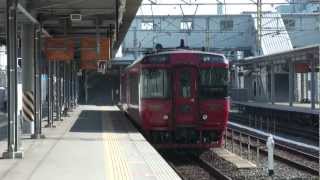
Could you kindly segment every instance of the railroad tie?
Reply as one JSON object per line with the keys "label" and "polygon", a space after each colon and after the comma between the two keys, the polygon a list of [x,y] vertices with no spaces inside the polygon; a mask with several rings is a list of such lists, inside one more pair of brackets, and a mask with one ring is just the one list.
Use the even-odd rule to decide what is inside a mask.
{"label": "railroad tie", "polygon": [[22,115],[24,120],[33,121],[34,121],[34,96],[33,92],[29,91],[27,91],[23,93],[23,100],[22,111]]}

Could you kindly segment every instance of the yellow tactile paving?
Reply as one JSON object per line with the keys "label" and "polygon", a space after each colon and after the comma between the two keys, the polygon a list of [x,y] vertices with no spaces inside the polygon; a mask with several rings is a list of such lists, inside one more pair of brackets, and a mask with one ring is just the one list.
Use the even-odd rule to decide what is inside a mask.
{"label": "yellow tactile paving", "polygon": [[132,180],[130,179],[139,180],[180,180],[180,178],[161,156],[132,125],[129,121],[124,120],[118,117],[109,117],[107,111],[104,112],[107,114],[102,114],[103,126],[103,135],[105,152],[106,170],[106,174],[107,180]]}
{"label": "yellow tactile paving", "polygon": [[[119,144],[119,140],[121,139],[121,133],[116,132],[104,132],[103,135],[104,142],[106,154],[105,157],[106,157],[106,161],[108,164],[106,167],[106,174],[108,178],[106,179],[111,180],[131,180],[132,178],[128,168],[128,165],[125,158],[123,157],[126,157],[123,152],[123,150]],[[112,121],[108,121],[109,127],[113,127],[112,125]],[[104,130],[104,131],[108,131],[105,129],[106,125],[107,124],[103,124]],[[105,120],[102,122],[105,123]]]}

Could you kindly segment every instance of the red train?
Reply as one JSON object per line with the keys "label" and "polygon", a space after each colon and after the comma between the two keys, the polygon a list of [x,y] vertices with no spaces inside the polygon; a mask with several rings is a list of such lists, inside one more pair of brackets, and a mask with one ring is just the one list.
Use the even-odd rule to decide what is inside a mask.
{"label": "red train", "polygon": [[223,139],[223,135],[227,125],[229,104],[228,90],[228,71],[229,65],[227,60],[223,55],[199,51],[183,50],[175,50],[150,54],[136,61],[125,70],[121,76],[121,100],[122,108],[126,114],[138,124],[149,141],[157,147],[164,148],[198,148],[203,149],[221,146]]}

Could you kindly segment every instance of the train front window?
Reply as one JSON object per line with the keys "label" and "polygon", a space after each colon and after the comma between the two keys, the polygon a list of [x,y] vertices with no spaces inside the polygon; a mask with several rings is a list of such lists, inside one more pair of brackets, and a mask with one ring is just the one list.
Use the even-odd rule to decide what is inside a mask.
{"label": "train front window", "polygon": [[143,69],[142,72],[142,79],[141,77],[142,83],[141,89],[142,95],[141,93],[142,98],[165,98],[169,97],[169,78],[168,71],[164,69]]}
{"label": "train front window", "polygon": [[199,96],[201,99],[220,98],[227,97],[228,95],[228,90],[227,85],[228,87],[228,72],[226,68],[208,68],[206,69],[201,69],[200,72],[199,92]]}
{"label": "train front window", "polygon": [[180,85],[181,87],[180,92],[180,96],[185,97],[183,98],[187,98],[191,97],[191,72],[188,70],[184,70],[180,72]]}

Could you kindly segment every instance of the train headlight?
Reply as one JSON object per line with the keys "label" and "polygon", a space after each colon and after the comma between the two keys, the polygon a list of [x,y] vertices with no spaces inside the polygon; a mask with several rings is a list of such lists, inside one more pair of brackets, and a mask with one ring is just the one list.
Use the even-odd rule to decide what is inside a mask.
{"label": "train headlight", "polygon": [[164,115],[163,118],[164,120],[168,120],[168,115]]}
{"label": "train headlight", "polygon": [[208,119],[208,115],[207,114],[203,114],[202,116],[202,120],[207,120]]}

